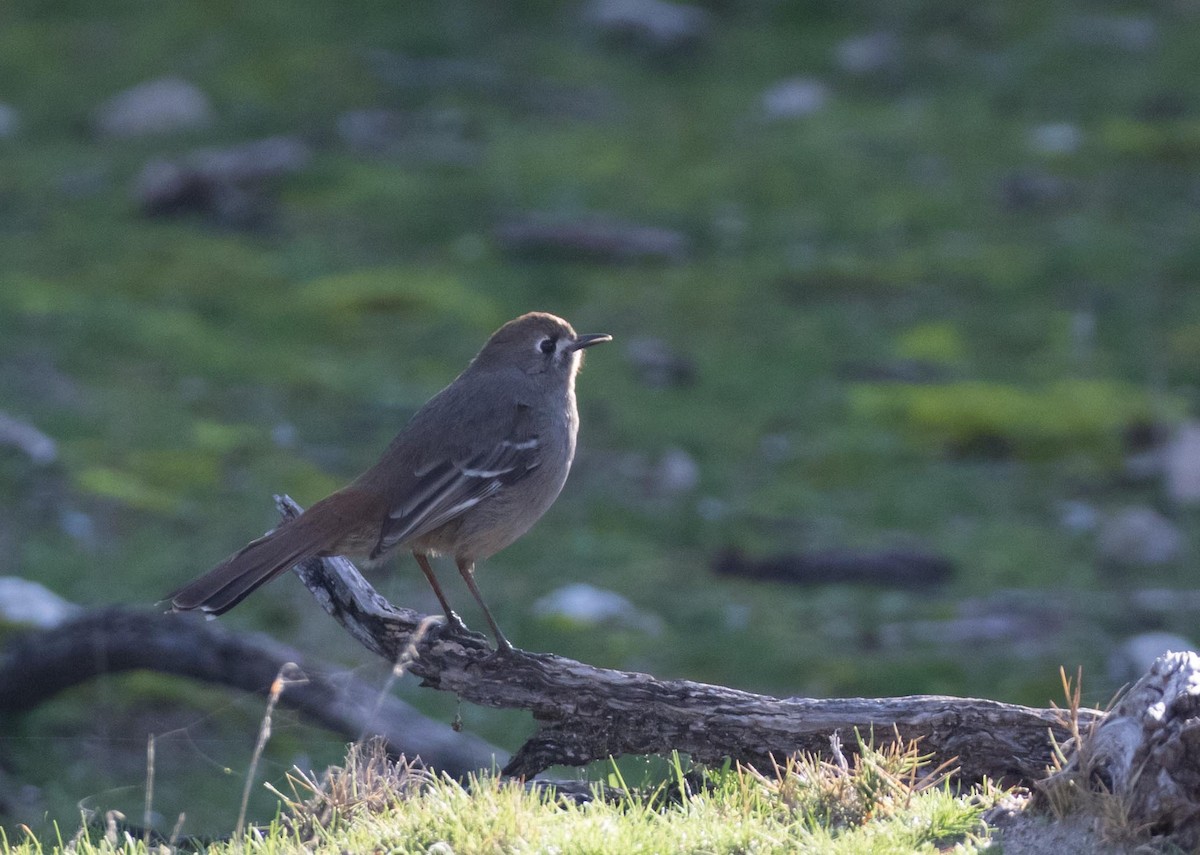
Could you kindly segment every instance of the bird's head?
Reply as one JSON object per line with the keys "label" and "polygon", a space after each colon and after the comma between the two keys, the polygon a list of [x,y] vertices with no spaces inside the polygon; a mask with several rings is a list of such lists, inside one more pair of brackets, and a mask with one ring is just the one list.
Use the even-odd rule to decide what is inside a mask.
{"label": "bird's head", "polygon": [[475,364],[481,367],[514,367],[529,374],[548,374],[571,379],[581,366],[584,348],[613,339],[609,334],[577,334],[568,322],[551,314],[540,312],[530,312],[506,323],[491,336],[475,359]]}

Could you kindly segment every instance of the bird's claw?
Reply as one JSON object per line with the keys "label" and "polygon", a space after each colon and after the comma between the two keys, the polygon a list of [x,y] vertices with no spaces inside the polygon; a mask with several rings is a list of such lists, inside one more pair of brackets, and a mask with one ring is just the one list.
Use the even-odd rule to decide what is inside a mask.
{"label": "bird's claw", "polygon": [[472,633],[456,612],[451,610],[443,618],[441,625],[443,633],[452,636],[464,636]]}
{"label": "bird's claw", "polygon": [[502,635],[496,639],[496,647],[487,658],[490,660],[506,660],[516,655],[517,649]]}

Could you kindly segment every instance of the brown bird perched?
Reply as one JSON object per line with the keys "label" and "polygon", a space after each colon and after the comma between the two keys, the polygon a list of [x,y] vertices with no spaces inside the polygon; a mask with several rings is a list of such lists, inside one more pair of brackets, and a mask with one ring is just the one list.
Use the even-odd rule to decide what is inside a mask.
{"label": "brown bird perched", "polygon": [[168,597],[174,610],[200,610],[214,616],[226,612],[262,585],[293,566],[315,556],[346,555],[374,560],[398,548],[410,549],[434,591],[451,627],[466,632],[461,619],[452,611],[428,563],[431,556],[450,554],[488,621],[500,651],[512,649],[480,595],[474,577],[474,562],[490,557],[523,535],[553,503],[565,483],[574,455],[579,422],[574,387],[585,347],[612,340],[608,334],[577,334],[565,319],[534,311],[500,326],[460,376],[426,403],[389,445],[377,463],[349,484],[245,547]]}

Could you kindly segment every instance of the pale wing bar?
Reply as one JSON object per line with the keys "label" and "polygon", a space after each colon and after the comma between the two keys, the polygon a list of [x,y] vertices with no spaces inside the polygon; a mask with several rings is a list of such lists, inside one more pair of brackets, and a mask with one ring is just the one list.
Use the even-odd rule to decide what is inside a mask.
{"label": "pale wing bar", "polygon": [[404,504],[392,510],[383,522],[379,540],[371,554],[373,559],[397,544],[430,532],[447,523],[505,487],[522,479],[540,463],[538,437],[530,437],[519,441],[505,439],[489,450],[460,461],[443,461],[414,474],[417,481]]}

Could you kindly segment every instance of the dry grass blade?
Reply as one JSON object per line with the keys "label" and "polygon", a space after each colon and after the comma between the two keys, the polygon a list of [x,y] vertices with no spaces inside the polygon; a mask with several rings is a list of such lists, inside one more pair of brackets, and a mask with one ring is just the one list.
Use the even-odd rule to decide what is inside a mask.
{"label": "dry grass blade", "polygon": [[913,797],[924,791],[943,786],[957,770],[953,758],[931,769],[926,766],[934,755],[920,752],[919,740],[905,741],[895,732],[895,738],[882,748],[875,748],[873,737],[866,738],[856,732],[858,749],[849,761],[842,753],[840,739],[831,739],[832,761],[807,753],[793,755],[781,764],[775,762],[773,779],[750,767],[741,767],[793,813],[814,818],[819,822],[834,827],[858,826],[872,818],[891,816],[910,807]]}
{"label": "dry grass blade", "polygon": [[[424,618],[420,623],[402,652],[394,663],[388,679],[381,688],[369,721],[377,721],[385,698],[399,679],[403,677],[412,661],[419,657],[419,646],[433,626],[445,620],[435,614]],[[360,733],[357,743],[361,744],[367,739],[368,733]]]}
{"label": "dry grass blade", "polygon": [[251,789],[261,757],[271,734],[272,717],[276,705],[286,686],[307,682],[307,678],[295,663],[288,662],[280,669],[271,685],[267,705],[261,725],[244,786],[238,818],[233,838],[239,847],[244,836],[246,816]]}
{"label": "dry grass blade", "polygon": [[143,817],[143,843],[149,850],[151,839],[151,832],[155,761],[155,735],[149,734],[147,744],[146,781],[146,787]]}
{"label": "dry grass blade", "polygon": [[402,800],[410,798],[424,791],[435,780],[434,775],[415,760],[389,757],[382,739],[371,739],[365,743],[352,745],[344,766],[329,767],[319,781],[311,772],[294,769],[287,776],[291,793],[290,797],[267,785],[281,800],[292,817],[289,821],[305,840],[312,839],[318,829],[330,827],[362,813],[381,813]]}

